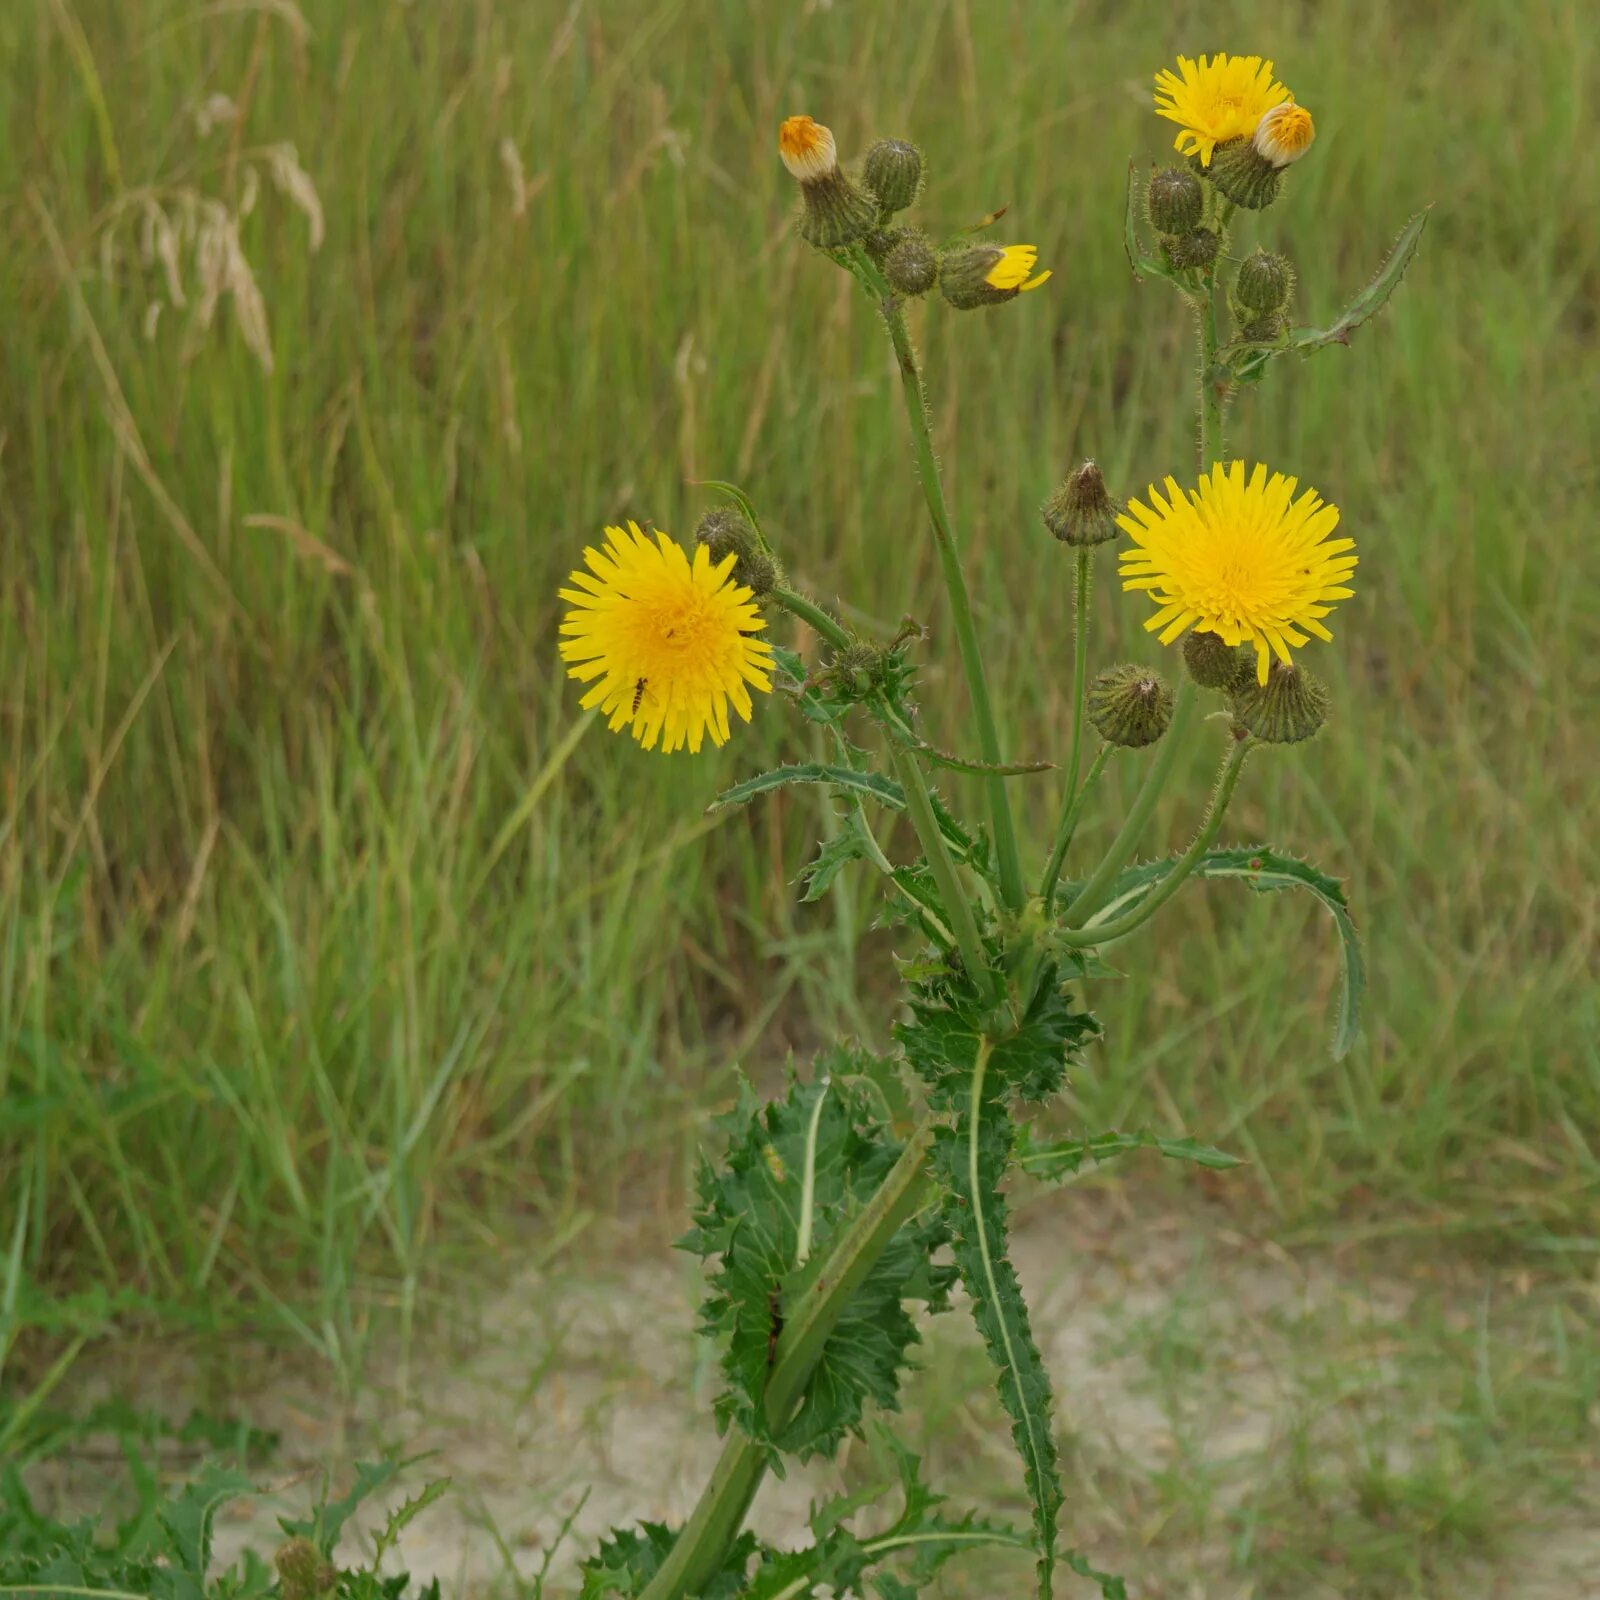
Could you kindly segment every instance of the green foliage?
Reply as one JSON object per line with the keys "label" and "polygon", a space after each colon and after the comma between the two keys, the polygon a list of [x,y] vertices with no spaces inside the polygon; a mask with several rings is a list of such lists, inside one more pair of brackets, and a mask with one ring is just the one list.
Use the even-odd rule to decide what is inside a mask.
{"label": "green foliage", "polygon": [[[1335,1007],[1331,1049],[1335,1060],[1345,1057],[1359,1036],[1366,979],[1361,945],[1341,883],[1304,862],[1266,845],[1211,850],[1202,855],[1193,870],[1195,877],[1239,880],[1258,893],[1300,888],[1316,897],[1332,915],[1340,939],[1341,983]],[[1095,921],[1103,921],[1136,907],[1140,899],[1172,870],[1175,858],[1142,864],[1119,875],[1109,890],[1106,904],[1097,912]]]}
{"label": "green foliage", "polygon": [[934,1141],[933,1162],[947,1192],[946,1212],[955,1260],[971,1301],[973,1317],[996,1372],[998,1396],[1009,1418],[1032,1506],[1042,1595],[1049,1595],[1062,1493],[1053,1424],[1050,1382],[1034,1339],[1020,1283],[1008,1256],[1007,1209],[999,1190],[1008,1165],[1014,1129],[1000,1092],[993,1092],[981,1069],[974,1073],[971,1096],[952,1127],[939,1129]]}
{"label": "green foliage", "polygon": [[875,1114],[876,1098],[855,1080],[870,1076],[875,1067],[863,1053],[840,1045],[818,1057],[810,1083],[793,1082],[786,1097],[762,1106],[746,1084],[735,1109],[719,1121],[730,1137],[721,1165],[701,1164],[693,1227],[680,1244],[716,1266],[702,1310],[702,1328],[721,1343],[727,1387],[717,1402],[717,1417],[772,1448],[804,1458],[833,1450],[847,1432],[859,1430],[867,1401],[894,1408],[901,1368],[920,1335],[903,1302],[916,1301],[932,1312],[943,1309],[953,1273],[929,1261],[945,1232],[937,1215],[905,1223],[851,1296],[823,1348],[798,1409],[788,1418],[769,1417],[764,1397],[787,1315],[812,1289],[831,1240],[883,1181],[902,1149]]}
{"label": "green foliage", "polygon": [[1293,351],[1305,355],[1333,344],[1348,345],[1352,334],[1384,308],[1403,278],[1418,248],[1429,214],[1425,211],[1415,214],[1405,225],[1375,276],[1326,328],[1297,328],[1283,339],[1271,344],[1241,342],[1228,347],[1234,377],[1241,383],[1259,383],[1271,358]]}
{"label": "green foliage", "polygon": [[1019,1170],[1046,1181],[1064,1178],[1078,1173],[1086,1163],[1101,1164],[1137,1150],[1154,1150],[1166,1158],[1191,1162],[1214,1170],[1228,1170],[1241,1164],[1240,1158],[1198,1142],[1194,1137],[1168,1138],[1145,1131],[1133,1134],[1112,1131],[1078,1139],[1038,1142],[1030,1128],[1018,1129],[1012,1156]]}
{"label": "green foliage", "polygon": [[[0,1471],[0,1590],[43,1597],[58,1594],[141,1596],[153,1600],[310,1600],[292,1576],[272,1571],[251,1551],[226,1571],[212,1572],[213,1533],[218,1513],[231,1502],[257,1493],[250,1481],[233,1468],[209,1464],[167,1496],[112,1529],[93,1516],[66,1525],[36,1511],[14,1466]],[[447,1489],[445,1481],[435,1481],[391,1512],[376,1537],[371,1560],[356,1567],[325,1566],[328,1582],[317,1589],[330,1600],[440,1600],[437,1582],[415,1587],[405,1572],[384,1574],[378,1569],[405,1527]],[[392,1480],[404,1462],[359,1465],[352,1489],[337,1501],[323,1500],[306,1519],[282,1519],[285,1536],[326,1559],[349,1517],[369,1496]]]}
{"label": "green foliage", "polygon": [[1027,1005],[1019,1022],[995,1016],[962,973],[940,972],[914,984],[909,998],[910,1020],[897,1026],[896,1035],[934,1106],[945,1110],[959,1104],[969,1085],[982,1040],[989,1038],[993,1045],[987,1068],[992,1095],[1010,1091],[1025,1100],[1039,1101],[1060,1090],[1068,1063],[1100,1029],[1090,1014],[1075,1009],[1055,965],[1046,962],[1039,970]]}
{"label": "green foliage", "polygon": [[[648,1520],[630,1528],[614,1530],[601,1544],[596,1554],[582,1562],[580,1600],[604,1600],[607,1596],[637,1597],[657,1572],[676,1539],[676,1531]],[[697,1600],[729,1600],[744,1593],[744,1575],[759,1546],[753,1534],[743,1533],[731,1543],[718,1573],[698,1591]]]}

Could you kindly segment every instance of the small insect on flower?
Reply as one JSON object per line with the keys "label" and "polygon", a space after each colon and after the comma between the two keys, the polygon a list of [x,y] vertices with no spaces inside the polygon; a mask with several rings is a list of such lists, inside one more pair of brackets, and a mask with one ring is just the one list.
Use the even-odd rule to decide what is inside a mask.
{"label": "small insect on flower", "polygon": [[1273,107],[1263,115],[1255,130],[1252,140],[1254,150],[1275,168],[1282,168],[1298,160],[1309,148],[1315,137],[1315,128],[1310,112],[1291,100]]}
{"label": "small insect on flower", "polygon": [[1181,127],[1173,145],[1179,152],[1196,156],[1203,167],[1210,167],[1214,147],[1229,140],[1252,137],[1266,114],[1274,107],[1293,99],[1288,90],[1273,78],[1273,63],[1258,56],[1230,56],[1221,52],[1208,59],[1203,55],[1195,59],[1178,56],[1176,74],[1168,68],[1156,73],[1156,113]]}
{"label": "small insect on flower", "polygon": [[1195,490],[1184,491],[1170,475],[1165,481],[1166,499],[1151,485],[1148,505],[1133,499],[1117,521],[1135,544],[1119,556],[1124,590],[1145,590],[1159,609],[1144,625],[1168,645],[1192,626],[1217,634],[1227,645],[1254,644],[1257,682],[1265,686],[1272,657],[1291,665],[1290,650],[1308,643],[1307,635],[1332,639],[1322,621],[1336,602],[1353,594],[1346,584],[1357,563],[1352,538],[1332,538],[1340,513],[1310,489],[1296,496],[1297,480],[1257,465],[1247,480],[1243,461],[1226,466],[1216,463]]}
{"label": "small insect on flower", "polygon": [[613,731],[627,730],[646,749],[699,751],[707,734],[719,746],[730,737],[729,705],[747,722],[752,714],[751,689],[770,693],[773,667],[771,646],[758,636],[766,627],[750,589],[731,581],[735,553],[715,562],[702,544],[691,557],[664,532],[651,538],[631,522],[625,528],[607,527],[603,549],[585,550],[586,569],[574,570],[559,596],[571,606],[562,619],[560,653],[571,677],[592,685],[582,697],[583,708],[601,707]]}

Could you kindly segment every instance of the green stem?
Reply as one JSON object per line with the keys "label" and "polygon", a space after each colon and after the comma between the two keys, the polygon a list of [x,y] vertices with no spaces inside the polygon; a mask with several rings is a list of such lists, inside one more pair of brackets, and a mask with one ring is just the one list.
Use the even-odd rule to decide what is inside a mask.
{"label": "green stem", "polygon": [[1205,819],[1191,844],[1171,870],[1131,912],[1111,921],[1078,929],[1059,929],[1058,936],[1062,942],[1075,947],[1099,946],[1126,936],[1147,922],[1189,877],[1200,858],[1214,843],[1253,741],[1234,740],[1224,760]]}
{"label": "green stem", "polygon": [[[801,1304],[785,1321],[765,1397],[766,1419],[775,1431],[783,1427],[798,1404],[825,1343],[849,1301],[903,1223],[916,1213],[927,1195],[924,1167],[932,1134],[932,1120],[922,1122],[877,1191],[838,1238]],[[698,1504],[643,1594],[641,1600],[677,1600],[700,1593],[718,1571],[743,1522],[768,1464],[769,1450],[737,1429],[732,1430]]]}
{"label": "green stem", "polygon": [[1103,743],[1095,757],[1081,787],[1075,790],[1069,789],[1052,852],[1041,883],[1040,893],[1047,916],[1051,909],[1060,874],[1087,796],[1097,782],[1116,747]]}
{"label": "green stem", "polygon": [[[1172,722],[1165,734],[1133,804],[1108,853],[1063,914],[1068,925],[1081,925],[1098,907],[1101,894],[1131,856],[1158,801],[1195,715],[1197,689],[1185,671],[1180,678]],[[1216,309],[1216,272],[1214,263],[1206,272],[1199,310],[1199,470],[1202,475],[1224,458],[1226,387],[1219,387],[1212,379],[1218,345]],[[1232,208],[1223,213],[1224,223]]]}
{"label": "green stem", "polygon": [[[862,253],[862,272],[881,294],[880,308],[899,365],[905,407],[912,434],[916,469],[928,508],[943,578],[948,593],[959,650],[970,697],[979,750],[985,764],[996,767],[1003,766],[996,722],[969,598],[933,444],[931,419],[925,389],[900,303],[874,264]],[[1012,910],[1020,909],[1024,896],[1020,856],[1005,778],[995,773],[986,779],[1002,901]]]}
{"label": "green stem", "polygon": [[922,770],[915,756],[897,744],[891,744],[891,756],[906,799],[908,812],[942,897],[960,955],[974,984],[981,990],[991,986],[991,976],[970,900],[962,886],[937,819]]}
{"label": "green stem", "polygon": [[1186,673],[1178,685],[1172,722],[1157,747],[1155,757],[1119,831],[1098,867],[1066,908],[1062,920],[1069,926],[1081,925],[1098,906],[1104,891],[1126,864],[1154,810],[1184,740],[1196,708],[1196,687]]}
{"label": "green stem", "polygon": [[1083,723],[1085,719],[1087,688],[1087,645],[1089,626],[1089,603],[1092,573],[1093,545],[1078,548],[1075,579],[1074,636],[1074,708],[1070,758],[1066,789],[1069,804],[1077,791],[1081,765]]}
{"label": "green stem", "polygon": [[817,604],[793,590],[777,585],[770,592],[769,598],[804,622],[836,648],[847,648],[852,641],[847,631],[833,618]]}

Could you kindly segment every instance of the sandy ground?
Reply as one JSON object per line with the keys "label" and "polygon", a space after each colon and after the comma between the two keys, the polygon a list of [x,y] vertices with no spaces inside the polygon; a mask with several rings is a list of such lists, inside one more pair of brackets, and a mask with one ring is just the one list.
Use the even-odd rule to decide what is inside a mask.
{"label": "sandy ground", "polygon": [[[1249,1600],[1263,1594],[1303,1593],[1311,1600],[1379,1592],[1354,1586],[1263,1587],[1238,1530],[1278,1485],[1286,1439],[1333,1416],[1336,1429],[1383,1398],[1382,1370],[1428,1280],[1357,1273],[1330,1254],[1296,1255],[1238,1236],[1201,1212],[1138,1211],[1120,1190],[1050,1194],[1020,1216],[1014,1250],[1058,1396],[1068,1494],[1066,1525],[1096,1564],[1124,1572],[1141,1600]],[[575,1281],[571,1270],[525,1277],[486,1294],[468,1328],[414,1352],[407,1369],[377,1363],[353,1405],[333,1401],[304,1369],[279,1358],[235,1410],[282,1435],[268,1498],[230,1511],[218,1530],[224,1560],[248,1543],[270,1551],[278,1513],[302,1510],[319,1464],[370,1455],[384,1445],[438,1453],[405,1480],[413,1494],[429,1476],[449,1476],[453,1492],[409,1528],[400,1550],[413,1574],[440,1577],[448,1594],[482,1593],[508,1570],[536,1571],[563,1521],[572,1516],[571,1538],[552,1560],[555,1592],[606,1528],[638,1518],[680,1520],[690,1508],[719,1450],[706,1407],[718,1380],[710,1352],[692,1335],[697,1264],[657,1252]],[[929,1459],[930,1475],[958,1501],[996,1497],[1003,1513],[1024,1521],[1013,1460],[968,1322],[959,1310],[933,1328],[905,1428]],[[1600,1480],[1593,1461],[1566,1506],[1526,1517],[1485,1559],[1452,1561],[1440,1600],[1573,1600],[1600,1596]],[[784,1544],[802,1541],[810,1499],[845,1482],[848,1461],[766,1482],[752,1516],[761,1533]],[[1337,1385],[1343,1352],[1360,1349],[1365,1388],[1331,1405],[1326,1398],[1329,1361]],[[167,1370],[152,1380],[182,1410],[184,1374]],[[1297,1537],[1317,1539],[1314,1503],[1296,1511]],[[948,1593],[996,1593],[969,1572]],[[1069,1575],[1057,1591],[1072,1600],[1096,1591]]]}

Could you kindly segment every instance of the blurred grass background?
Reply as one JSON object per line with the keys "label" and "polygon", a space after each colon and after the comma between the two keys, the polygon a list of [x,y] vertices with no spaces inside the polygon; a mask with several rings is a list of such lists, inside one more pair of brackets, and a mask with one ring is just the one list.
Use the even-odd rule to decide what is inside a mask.
{"label": "blurred grass background", "polygon": [[[923,694],[933,738],[962,702],[888,354],[870,306],[794,238],[774,126],[802,108],[831,123],[848,153],[882,133],[919,139],[932,175],[922,215],[942,234],[1008,202],[1007,236],[1038,241],[1049,288],[987,315],[917,311],[943,453],[1012,751],[1058,753],[1070,703],[1068,564],[1035,511],[1068,464],[1091,453],[1123,492],[1193,465],[1192,370],[1186,314],[1165,287],[1131,282],[1119,238],[1127,157],[1161,159],[1171,142],[1149,108],[1149,76],[1179,50],[1261,50],[1317,117],[1320,139],[1276,208],[1239,231],[1292,254],[1306,320],[1326,319],[1372,272],[1407,215],[1434,207],[1416,266],[1381,322],[1243,397],[1232,441],[1336,500],[1362,551],[1358,595],[1311,664],[1333,682],[1338,717],[1313,748],[1253,766],[1228,832],[1277,841],[1348,877],[1373,967],[1366,1040],[1338,1065],[1325,1050],[1335,951],[1314,909],[1212,889],[1185,895],[1127,955],[1140,974],[1096,990],[1108,1037],[1065,1108],[1074,1124],[1182,1127],[1252,1159],[1223,1193],[1281,1241],[1398,1233],[1593,1266],[1600,1131],[1595,872],[1600,256],[1597,34],[1581,1],[1290,5],[937,0],[751,7],[728,0],[460,0],[433,6],[389,0],[20,0],[0,13],[0,1180],[0,1359],[27,1329],[284,1324],[339,1367],[354,1359],[376,1301],[409,1311],[437,1264],[478,1248],[559,1247],[592,1211],[675,1195],[681,1153],[739,1061],[756,1070],[840,1027],[886,1039],[891,971],[866,888],[802,910],[789,883],[826,819],[810,798],[706,820],[711,795],[809,737],[774,704],[722,754],[669,761],[585,727],[554,660],[554,588],[604,521],[632,515],[687,534],[715,477],[747,487],[799,581],[891,626],[908,610],[934,627]],[[1158,658],[1136,606],[1100,586],[1096,655]],[[1192,825],[1212,756],[1201,748],[1160,818],[1167,841]],[[1035,860],[1049,842],[1052,784],[1017,780]]]}

